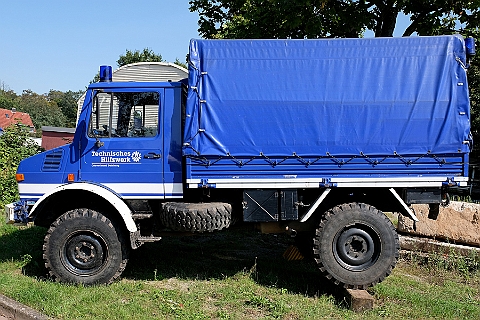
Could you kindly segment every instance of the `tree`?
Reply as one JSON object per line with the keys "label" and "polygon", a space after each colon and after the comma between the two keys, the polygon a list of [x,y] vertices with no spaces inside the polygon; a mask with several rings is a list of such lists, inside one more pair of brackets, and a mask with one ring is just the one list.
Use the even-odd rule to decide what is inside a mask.
{"label": "tree", "polygon": [[301,0],[294,1],[280,0],[193,0],[189,2],[191,11],[199,11],[199,33],[206,38],[314,38],[330,36],[350,36],[357,37],[362,33],[364,25],[368,23],[368,19],[364,14],[365,10],[364,6],[353,1]]}
{"label": "tree", "polygon": [[29,128],[22,125],[13,125],[3,129],[4,131],[0,138],[0,203],[6,204],[14,201],[18,199],[18,193],[17,184],[15,178],[15,174],[20,161],[25,158],[38,153],[42,150],[29,136]]}
{"label": "tree", "polygon": [[46,97],[47,101],[55,103],[60,109],[66,119],[66,123],[65,123],[67,127],[76,127],[77,107],[77,101],[82,95],[84,91],[77,91],[75,92],[71,91],[63,92],[56,90],[50,90]]}
{"label": "tree", "polygon": [[66,123],[66,118],[63,114],[62,111],[55,101],[49,101],[46,96],[35,93],[30,90],[24,90],[22,94],[15,99],[16,105],[18,106],[18,110],[29,114],[36,129],[38,134],[41,134],[41,126],[50,126],[63,127]]}
{"label": "tree", "polygon": [[0,85],[0,108],[5,109],[9,109],[16,108],[16,104],[14,100],[17,96],[14,91],[10,90],[7,85],[3,82],[1,82]]}
{"label": "tree", "polygon": [[410,36],[415,32],[420,35],[433,35],[448,34],[461,32],[466,29],[477,28],[479,20],[480,0],[471,1],[463,0],[437,0],[433,1],[427,0],[410,1],[404,1],[402,12],[410,16],[411,23],[406,29],[403,35]]}
{"label": "tree", "polygon": [[5,95],[1,93],[0,94],[0,108],[5,109],[7,109],[11,110],[12,108],[16,108],[16,104],[15,104],[14,100],[13,100],[9,98]]}
{"label": "tree", "polygon": [[[131,51],[127,49],[124,55],[120,55],[117,61],[117,67],[121,67],[125,65],[140,62],[162,62],[164,61],[161,55],[154,53],[150,48],[145,48],[141,51],[137,50]],[[93,80],[89,83],[95,83],[100,81],[100,76],[98,71]]]}
{"label": "tree", "polygon": [[126,51],[125,55],[120,55],[119,59],[117,61],[117,66],[120,67],[128,64],[140,62],[163,62],[162,56],[158,54],[158,55],[154,53],[151,49],[147,48],[144,48],[143,51],[136,50],[134,51],[126,50]]}
{"label": "tree", "polygon": [[374,30],[375,36],[392,37],[398,15],[401,11],[411,17],[411,24],[406,28],[404,36],[409,36],[416,32],[420,35],[427,35],[449,33],[458,26],[462,24],[466,28],[477,25],[479,21],[480,0],[360,0],[299,0],[295,1],[281,0],[190,0],[190,11],[199,11],[199,33],[206,38],[306,38],[329,37],[360,37],[366,29]]}
{"label": "tree", "polygon": [[11,90],[7,91],[0,89],[0,108],[12,110],[14,108],[22,112],[29,113],[33,123],[39,134],[42,126],[60,126],[75,127],[76,123],[77,109],[77,101],[83,93],[83,91],[71,91],[63,92],[56,90],[52,90],[47,94],[42,95],[35,93],[30,90],[26,90],[19,96]]}
{"label": "tree", "polygon": [[186,63],[187,62],[181,62],[177,57],[174,63],[175,64],[182,67],[186,69],[188,69],[188,67]]}
{"label": "tree", "polygon": [[9,88],[9,86],[2,81],[0,81],[0,96],[3,96],[11,100],[15,99],[17,96],[15,92]]}
{"label": "tree", "polygon": [[[470,67],[467,72],[468,82],[470,94],[471,110],[471,116],[470,120],[471,124],[471,132],[473,136],[474,146],[473,151],[470,157],[470,163],[480,164],[480,147],[479,143],[480,139],[480,57],[472,59]],[[466,30],[466,35],[471,36],[476,39],[480,39],[480,31],[478,28]]]}
{"label": "tree", "polygon": [[[150,49],[144,47],[143,51],[136,50],[133,52],[127,49],[125,55],[121,55],[117,61],[118,67],[133,63],[142,62],[165,62],[160,54],[156,54]],[[187,68],[186,63],[182,62],[177,58],[174,63],[182,67]]]}

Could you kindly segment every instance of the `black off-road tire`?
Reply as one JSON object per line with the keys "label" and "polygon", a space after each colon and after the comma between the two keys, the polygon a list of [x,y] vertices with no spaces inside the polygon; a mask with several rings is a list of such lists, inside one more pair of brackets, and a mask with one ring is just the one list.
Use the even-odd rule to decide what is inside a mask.
{"label": "black off-road tire", "polygon": [[124,270],[128,260],[128,247],[125,242],[123,233],[118,225],[102,214],[90,209],[83,208],[71,210],[65,213],[52,223],[44,239],[43,254],[45,265],[51,277],[57,282],[72,283],[81,283],[85,285],[102,284],[109,284],[119,277]]}
{"label": "black off-road tire", "polygon": [[210,232],[227,228],[232,224],[232,206],[227,203],[218,202],[206,203],[185,203],[169,202],[163,204],[160,216],[161,221],[164,226],[175,231],[200,232]]}
{"label": "black off-road tire", "polygon": [[326,212],[317,229],[313,246],[314,258],[321,272],[337,285],[352,289],[365,289],[382,281],[391,273],[397,262],[400,248],[398,236],[392,223],[382,212],[369,205],[361,203],[350,203],[337,206]]}

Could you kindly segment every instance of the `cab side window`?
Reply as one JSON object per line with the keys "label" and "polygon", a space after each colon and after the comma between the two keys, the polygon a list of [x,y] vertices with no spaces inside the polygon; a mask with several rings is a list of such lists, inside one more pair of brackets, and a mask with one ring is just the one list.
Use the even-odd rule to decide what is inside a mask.
{"label": "cab side window", "polygon": [[157,135],[158,131],[159,97],[158,92],[115,92],[111,93],[99,92],[93,97],[93,109],[89,129],[89,137],[107,137],[111,138],[120,137],[152,137]]}

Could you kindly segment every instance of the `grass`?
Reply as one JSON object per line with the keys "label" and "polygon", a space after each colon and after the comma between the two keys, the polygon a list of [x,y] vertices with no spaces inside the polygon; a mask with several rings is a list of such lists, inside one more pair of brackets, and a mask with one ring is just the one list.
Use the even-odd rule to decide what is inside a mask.
{"label": "grass", "polygon": [[133,252],[127,268],[121,280],[109,286],[84,287],[79,285],[65,285],[51,282],[46,277],[41,250],[45,229],[36,227],[22,228],[6,225],[0,219],[0,292],[49,316],[59,319],[319,319],[480,319],[480,274],[476,258],[447,257],[441,254],[427,259],[415,254],[403,255],[392,275],[369,291],[376,297],[375,309],[358,314],[348,310],[342,296],[329,282],[320,277],[313,263],[306,261],[286,261],[280,256],[292,240],[284,236],[263,235],[251,232],[241,231],[208,234],[194,237],[166,238],[157,243],[147,244]]}

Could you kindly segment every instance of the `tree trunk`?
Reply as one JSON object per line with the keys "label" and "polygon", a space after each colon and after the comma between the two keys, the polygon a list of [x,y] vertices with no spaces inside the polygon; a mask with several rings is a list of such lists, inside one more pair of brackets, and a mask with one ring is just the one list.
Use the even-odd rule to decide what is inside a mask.
{"label": "tree trunk", "polygon": [[398,8],[391,6],[386,5],[381,7],[377,7],[379,11],[379,15],[377,19],[377,25],[375,29],[375,37],[393,37],[393,33],[395,28],[397,16],[398,16],[399,10]]}

